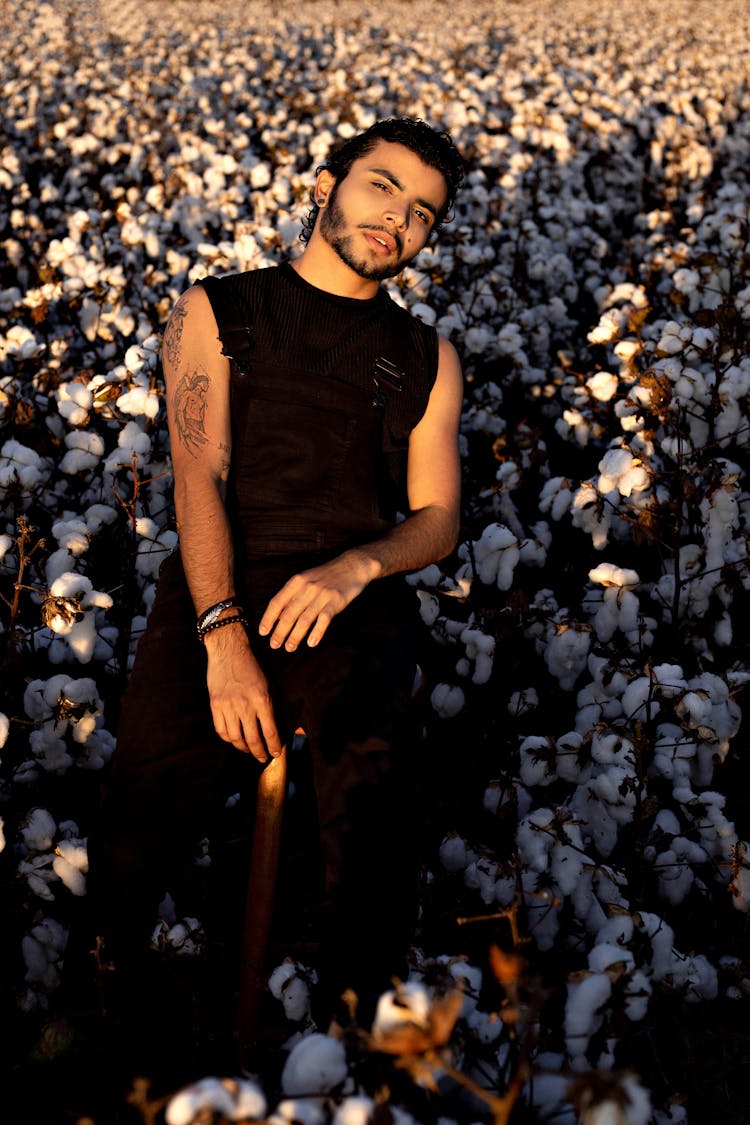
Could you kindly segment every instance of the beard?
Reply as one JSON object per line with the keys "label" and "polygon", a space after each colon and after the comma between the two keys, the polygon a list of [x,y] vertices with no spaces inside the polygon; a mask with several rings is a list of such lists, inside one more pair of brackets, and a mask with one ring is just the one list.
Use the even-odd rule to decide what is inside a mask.
{"label": "beard", "polygon": [[[347,224],[343,211],[337,201],[336,185],[329,198],[327,207],[320,212],[319,221],[321,235],[347,266],[363,279],[377,281],[381,281],[397,275],[406,263],[402,260],[400,240],[395,236],[397,245],[398,257],[382,263],[373,262],[355,249],[355,240],[354,235],[344,233]],[[367,230],[376,230],[378,227],[368,227]]]}

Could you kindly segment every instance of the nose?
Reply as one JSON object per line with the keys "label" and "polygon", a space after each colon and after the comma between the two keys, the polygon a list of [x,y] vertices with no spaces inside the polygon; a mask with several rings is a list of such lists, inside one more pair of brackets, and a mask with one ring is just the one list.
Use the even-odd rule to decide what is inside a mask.
{"label": "nose", "polygon": [[385,218],[398,230],[404,231],[408,228],[410,215],[410,210],[408,206],[397,201],[389,200],[385,213]]}

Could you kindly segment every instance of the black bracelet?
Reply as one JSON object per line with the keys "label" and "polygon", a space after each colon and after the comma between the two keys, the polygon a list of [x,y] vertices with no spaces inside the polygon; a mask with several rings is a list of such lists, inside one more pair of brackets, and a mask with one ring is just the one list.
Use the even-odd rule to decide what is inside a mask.
{"label": "black bracelet", "polygon": [[213,623],[224,609],[235,607],[239,607],[240,603],[237,597],[231,596],[209,607],[198,616],[196,628],[200,634],[205,627]]}
{"label": "black bracelet", "polygon": [[244,613],[239,613],[209,623],[198,630],[198,636],[203,643],[206,634],[210,632],[230,624],[239,623],[246,627],[248,623]]}

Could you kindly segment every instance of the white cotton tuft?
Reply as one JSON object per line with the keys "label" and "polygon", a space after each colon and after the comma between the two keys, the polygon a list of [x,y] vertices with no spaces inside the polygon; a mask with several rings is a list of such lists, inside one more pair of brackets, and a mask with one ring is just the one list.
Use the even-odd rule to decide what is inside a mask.
{"label": "white cotton tuft", "polygon": [[50,848],[57,829],[56,822],[47,810],[40,808],[36,808],[29,814],[24,825],[20,831],[25,845],[30,851],[42,851]]}
{"label": "white cotton tuft", "polygon": [[328,1093],[343,1082],[347,1075],[347,1064],[345,1050],[342,1043],[321,1033],[314,1033],[300,1040],[293,1048],[284,1066],[281,1078],[282,1090],[288,1097]]}
{"label": "white cotton tuft", "polygon": [[243,1079],[223,1079],[208,1077],[180,1091],[170,1099],[165,1112],[166,1125],[192,1125],[196,1120],[205,1118],[207,1111],[211,1111],[211,1119],[216,1113],[231,1121],[262,1119],[266,1111],[266,1098],[255,1082]]}
{"label": "white cotton tuft", "polygon": [[347,1097],[337,1109],[332,1119],[332,1125],[366,1125],[370,1120],[375,1108],[375,1102],[370,1098],[363,1095]]}
{"label": "white cotton tuft", "polygon": [[465,701],[464,691],[458,686],[440,683],[433,690],[430,697],[432,706],[436,713],[442,718],[453,718],[463,709]]}
{"label": "white cotton tuft", "polygon": [[611,996],[612,985],[608,976],[603,973],[593,973],[577,981],[569,981],[564,1020],[566,1038],[571,1055],[578,1058],[584,1054],[590,1037],[598,1030],[602,1022],[602,1010]]}
{"label": "white cotton tuft", "polygon": [[394,990],[388,990],[379,997],[372,1030],[386,1036],[406,1024],[427,1028],[432,1004],[431,997],[427,989],[421,982],[407,981]]}
{"label": "white cotton tuft", "polygon": [[467,850],[465,842],[459,835],[451,834],[444,838],[439,849],[439,857],[442,865],[446,871],[451,872],[463,871],[466,867],[468,861]]}

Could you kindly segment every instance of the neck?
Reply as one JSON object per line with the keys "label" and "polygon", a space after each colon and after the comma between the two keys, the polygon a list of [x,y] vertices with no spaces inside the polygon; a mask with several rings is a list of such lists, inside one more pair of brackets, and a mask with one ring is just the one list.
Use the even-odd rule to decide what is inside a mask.
{"label": "neck", "polygon": [[375,296],[379,288],[379,282],[363,278],[343,262],[339,256],[320,235],[318,231],[314,230],[302,255],[291,263],[292,267],[308,283],[333,295],[359,299],[368,299]]}

